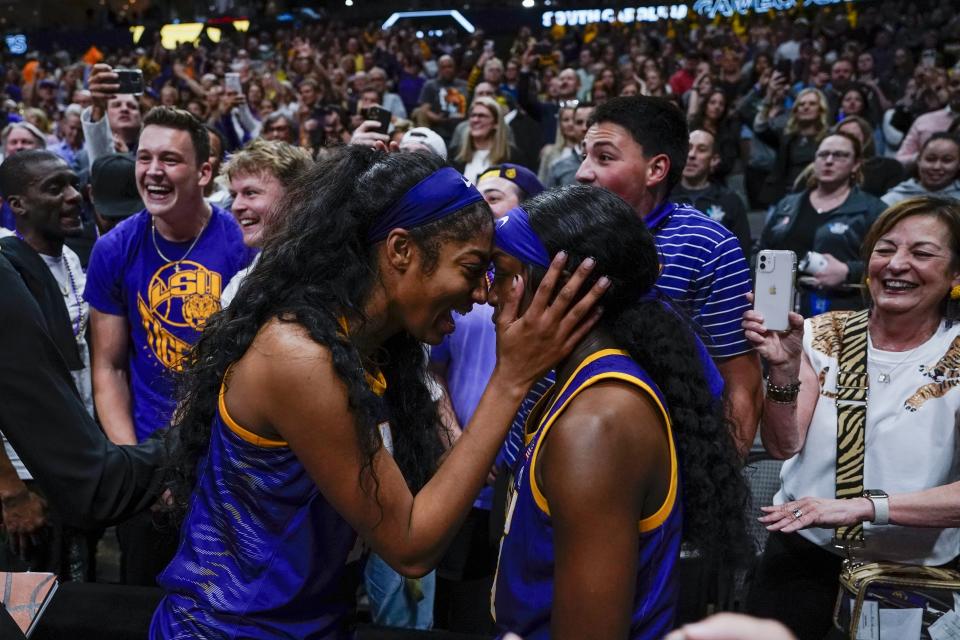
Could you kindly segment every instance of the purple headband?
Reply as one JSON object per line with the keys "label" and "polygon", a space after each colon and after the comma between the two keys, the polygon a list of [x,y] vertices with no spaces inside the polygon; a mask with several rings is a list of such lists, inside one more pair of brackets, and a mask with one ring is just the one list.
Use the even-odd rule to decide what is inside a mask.
{"label": "purple headband", "polygon": [[439,220],[467,206],[483,200],[483,196],[469,180],[453,168],[443,167],[422,180],[408,191],[386,211],[382,218],[369,230],[367,239],[369,243],[373,244],[385,239],[394,228],[412,229]]}
{"label": "purple headband", "polygon": [[530,225],[527,212],[522,207],[516,207],[507,212],[508,213],[496,221],[494,244],[506,253],[518,259],[524,263],[538,266],[548,269],[550,264],[550,257],[542,242]]}

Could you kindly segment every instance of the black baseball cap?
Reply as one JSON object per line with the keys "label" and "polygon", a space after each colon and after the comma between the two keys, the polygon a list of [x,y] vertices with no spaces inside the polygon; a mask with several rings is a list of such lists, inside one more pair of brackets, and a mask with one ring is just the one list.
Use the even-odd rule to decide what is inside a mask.
{"label": "black baseball cap", "polygon": [[99,158],[92,164],[90,181],[96,212],[104,218],[118,220],[126,218],[144,209],[145,206],[137,190],[135,174],[135,161],[127,154],[110,154]]}

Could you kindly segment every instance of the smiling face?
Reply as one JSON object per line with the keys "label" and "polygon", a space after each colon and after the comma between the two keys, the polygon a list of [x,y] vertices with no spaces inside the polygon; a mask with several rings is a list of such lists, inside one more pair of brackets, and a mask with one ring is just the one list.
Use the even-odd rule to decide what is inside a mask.
{"label": "smiling face", "polygon": [[[409,260],[397,278],[390,304],[404,330],[419,340],[428,344],[439,344],[443,338],[455,329],[453,311],[463,315],[470,311],[474,303],[484,303],[487,299],[486,270],[489,264],[492,239],[492,225],[488,225],[465,242],[450,240],[440,242],[436,263],[430,266],[422,249],[414,245],[408,246]],[[387,246],[394,244],[388,236]]]}
{"label": "smiling face", "polygon": [[914,215],[901,220],[877,241],[870,256],[867,270],[869,277],[869,290],[876,308],[882,312],[894,314],[914,314],[918,317],[932,313],[940,314],[940,305],[952,287],[960,283],[960,277],[950,243],[950,232],[946,224],[934,215]]}
{"label": "smiling face", "polygon": [[136,158],[136,177],[138,190],[147,210],[154,216],[189,215],[203,206],[202,191],[211,178],[211,168],[208,161],[198,167],[195,149],[188,131],[155,125],[148,125],[142,131]]}
{"label": "smiling face", "polygon": [[956,142],[948,139],[937,139],[927,143],[918,160],[918,173],[921,184],[929,191],[937,191],[946,187],[957,179],[960,171],[960,148]]}
{"label": "smiling face", "polygon": [[495,117],[489,108],[481,104],[476,104],[472,108],[469,115],[469,132],[472,138],[479,140],[484,140],[492,136],[496,127]]}
{"label": "smiling face", "polygon": [[230,181],[230,190],[233,200],[231,211],[241,228],[244,244],[249,247],[261,247],[266,226],[271,222],[276,205],[286,192],[285,188],[275,176],[266,170],[258,174],[242,174],[233,176]]}
{"label": "smiling face", "polygon": [[64,238],[78,236],[82,231],[79,184],[76,174],[61,160],[52,158],[38,162],[31,167],[29,182],[20,195],[13,195],[8,198],[9,203],[16,216],[17,228],[25,235],[32,233],[44,238],[61,242]]}

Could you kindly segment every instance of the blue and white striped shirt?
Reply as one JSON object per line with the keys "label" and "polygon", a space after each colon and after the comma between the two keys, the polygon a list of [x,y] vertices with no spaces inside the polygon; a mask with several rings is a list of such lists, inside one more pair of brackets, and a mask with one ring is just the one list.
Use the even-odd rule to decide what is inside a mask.
{"label": "blue and white striped shirt", "polygon": [[704,330],[702,338],[711,356],[717,361],[749,352],[751,348],[741,328],[742,314],[750,306],[745,296],[751,289],[750,271],[736,237],[722,225],[695,209],[673,203],[665,203],[644,219],[654,236],[661,257],[662,271],[656,283],[657,288],[676,302]]}

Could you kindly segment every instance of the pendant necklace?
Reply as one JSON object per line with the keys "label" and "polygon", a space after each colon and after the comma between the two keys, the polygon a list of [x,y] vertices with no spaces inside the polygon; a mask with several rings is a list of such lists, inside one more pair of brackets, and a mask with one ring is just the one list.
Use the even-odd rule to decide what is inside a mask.
{"label": "pendant necklace", "polygon": [[154,247],[158,255],[167,263],[174,263],[174,272],[179,274],[180,268],[180,263],[187,258],[198,242],[210,220],[213,216],[208,217],[200,231],[194,239],[185,253],[179,259],[175,261],[169,258],[160,250],[156,237],[156,227],[155,222],[151,217],[151,235]]}
{"label": "pendant necklace", "polygon": [[[886,371],[881,370],[877,376],[877,381],[880,383],[888,383],[891,381],[893,372],[905,363],[926,341],[925,341],[908,351],[904,355],[900,360]],[[875,366],[880,370],[880,365],[875,362]]]}

